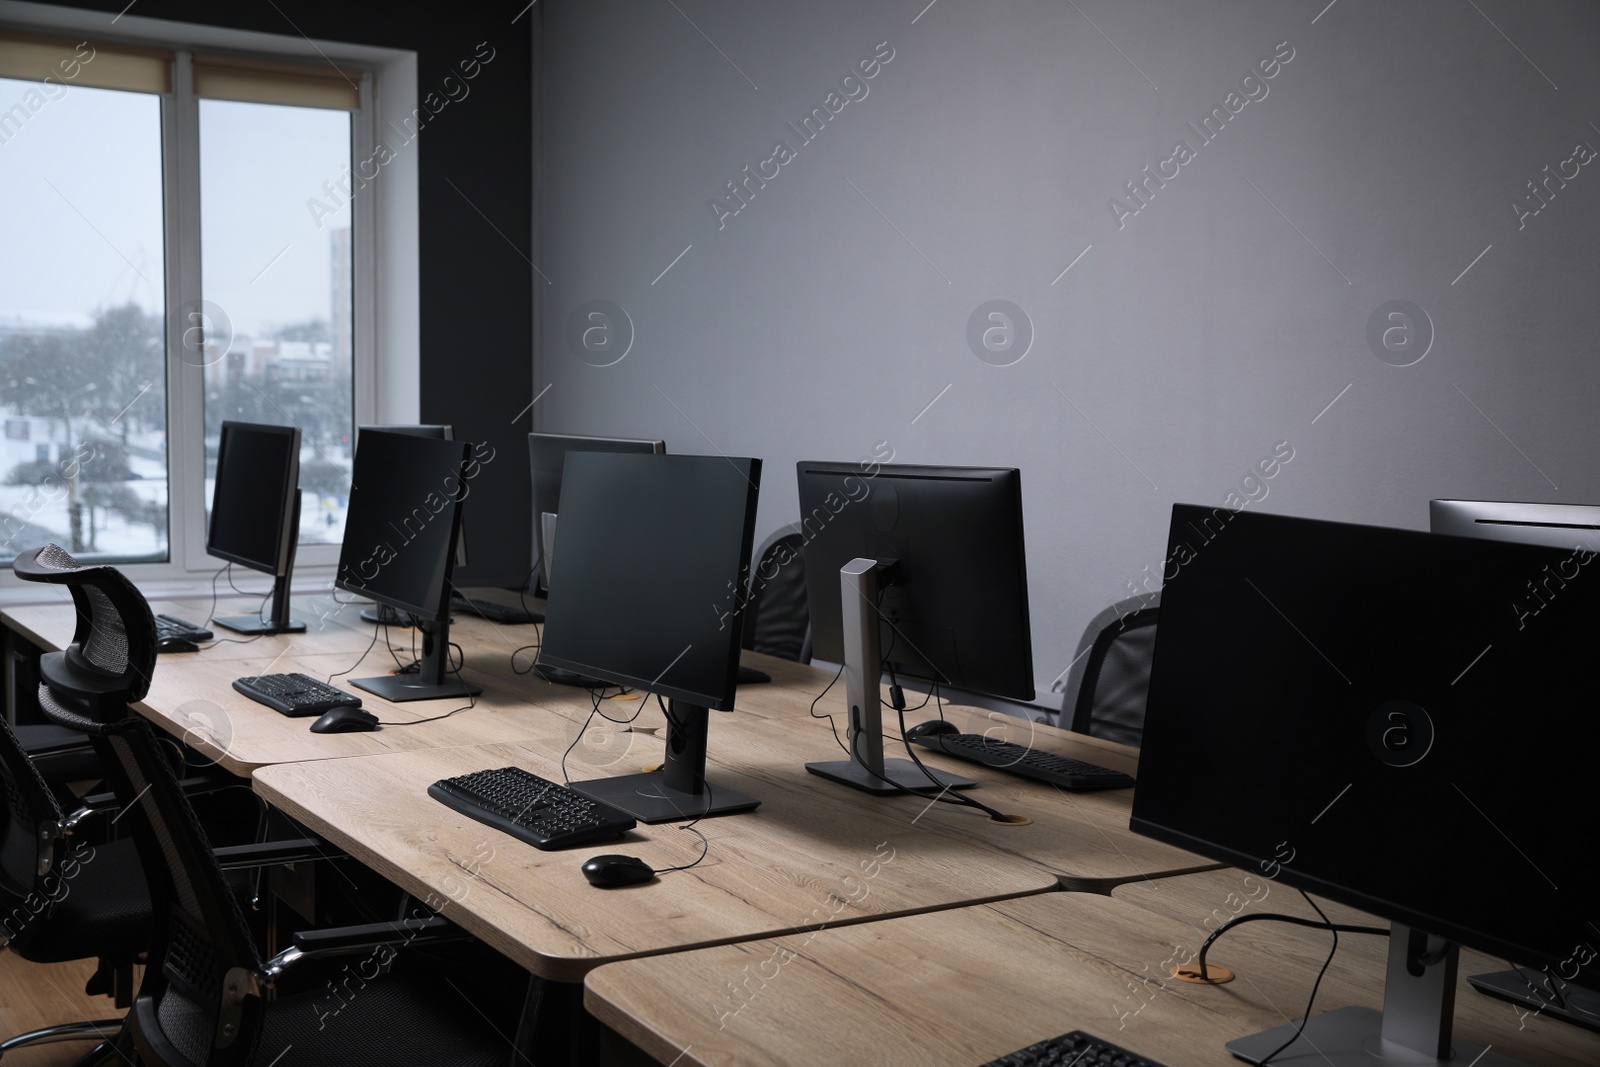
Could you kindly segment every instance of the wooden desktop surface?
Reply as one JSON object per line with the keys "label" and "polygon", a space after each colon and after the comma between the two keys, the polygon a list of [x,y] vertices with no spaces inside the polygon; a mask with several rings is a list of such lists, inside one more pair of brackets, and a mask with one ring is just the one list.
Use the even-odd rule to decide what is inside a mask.
{"label": "wooden desktop surface", "polygon": [[[365,601],[341,606],[323,597],[294,597],[293,616],[307,623],[307,632],[250,638],[212,626],[218,639],[198,652],[160,654],[149,692],[136,709],[168,732],[183,739],[227,771],[245,777],[265,765],[449,746],[482,744],[534,736],[536,724],[550,712],[540,710],[541,700],[563,708],[577,708],[571,691],[513,671],[511,657],[517,649],[537,643],[538,628],[531,625],[501,625],[457,612],[450,635],[467,652],[463,676],[486,690],[472,709],[436,722],[364,733],[312,734],[309,728],[314,718],[288,718],[234,691],[232,681],[251,674],[301,672],[323,680],[340,671],[332,683],[363,698],[363,705],[386,722],[416,722],[466,705],[465,698],[392,703],[352,687],[349,680],[387,674],[396,667],[380,636],[374,645],[374,625],[358,618]],[[41,648],[55,651],[71,641],[75,620],[73,605],[63,589],[61,603],[7,608],[2,614],[8,626]],[[152,602],[151,608],[199,623],[207,617],[209,599]],[[401,661],[412,660],[412,629],[389,627],[389,639]],[[536,652],[531,648],[516,655],[516,670],[527,670]],[[238,613],[240,602],[224,601],[219,614]]]}
{"label": "wooden desktop surface", "polygon": [[[737,712],[710,715],[708,779],[761,799],[759,811],[702,821],[710,854],[692,870],[666,873],[653,883],[614,891],[590,887],[579,870],[585,859],[608,852],[635,855],[657,868],[691,862],[699,853],[699,839],[673,824],[640,827],[618,842],[544,853],[433,801],[424,791],[434,780],[484,768],[515,764],[551,780],[563,781],[559,757],[578,738],[578,721],[554,706],[528,720],[536,735],[518,742],[277,765],[256,770],[255,787],[268,801],[420,899],[432,899],[448,917],[539,976],[570,983],[604,961],[1056,890],[1067,876],[1097,885],[1206,867],[1204,859],[1128,832],[1129,791],[1074,795],[941,757],[927,759],[980,780],[975,796],[1006,813],[1027,815],[1032,825],[1000,826],[973,809],[908,797],[874,798],[810,775],[803,764],[839,755],[827,723],[807,716],[808,705],[832,674],[761,656],[775,684],[740,687]],[[629,729],[603,722],[573,748],[567,768],[572,780],[634,772],[661,760],[664,720],[652,702]],[[1132,761],[1132,751],[1034,726],[1036,745]],[[986,712],[947,708],[950,719],[971,730],[991,726]],[[606,701],[607,714],[623,718],[639,708],[637,701]]]}
{"label": "wooden desktop surface", "polygon": [[[973,1066],[1057,1034],[1078,1028],[1173,1067],[1237,1065],[1224,1042],[1298,1019],[1331,943],[1329,934],[1279,923],[1249,922],[1224,934],[1207,957],[1238,974],[1230,985],[1194,986],[1164,976],[1179,949],[1198,950],[1213,911],[1230,916],[1237,907],[1317,918],[1297,891],[1232,869],[1119,886],[1111,895],[1059,893],[612,964],[596,969],[586,979],[585,1003],[593,1014],[662,1064],[692,1065],[857,1063]],[[1506,966],[1478,952],[1462,952],[1454,1035],[1533,1064],[1600,1064],[1600,1036],[1547,1018],[1518,1019],[1518,1009],[1472,991],[1463,976]],[[1349,1005],[1381,1007],[1387,939],[1346,934],[1319,990],[1313,1014]],[[1323,904],[1334,920],[1387,925],[1351,909]],[[1308,1065],[1322,1062],[1315,1054],[1272,1061]]]}

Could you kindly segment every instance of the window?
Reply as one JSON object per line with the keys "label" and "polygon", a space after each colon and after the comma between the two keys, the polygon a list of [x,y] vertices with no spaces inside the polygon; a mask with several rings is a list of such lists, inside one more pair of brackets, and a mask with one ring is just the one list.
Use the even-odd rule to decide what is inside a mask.
{"label": "window", "polygon": [[302,436],[301,565],[332,564],[342,538],[355,422],[375,416],[372,322],[384,309],[361,249],[372,247],[373,207],[350,196],[351,160],[372,141],[372,76],[348,61],[299,61],[190,47],[161,49],[23,34],[0,28],[0,191],[13,206],[0,237],[0,566],[24,548],[52,539],[85,559],[149,565],[142,572],[173,577],[217,567],[203,549],[221,424],[226,419],[298,426]]}
{"label": "window", "polygon": [[27,207],[9,214],[0,243],[0,412],[7,426],[0,458],[0,558],[51,539],[84,556],[123,560],[165,560],[169,552],[166,390],[163,332],[165,314],[161,102],[158,94],[0,78],[0,188],[9,202]]}

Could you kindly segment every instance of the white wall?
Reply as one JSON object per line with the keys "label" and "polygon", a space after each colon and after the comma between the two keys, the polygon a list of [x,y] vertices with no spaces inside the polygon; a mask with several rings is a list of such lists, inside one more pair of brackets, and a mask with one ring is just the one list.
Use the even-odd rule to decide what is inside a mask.
{"label": "white wall", "polygon": [[[861,457],[888,439],[900,461],[1020,466],[1024,480],[1036,668],[1042,703],[1088,619],[1161,561],[1172,502],[1221,503],[1280,441],[1294,451],[1251,508],[1420,529],[1434,495],[1596,503],[1596,239],[1600,234],[1600,161],[1586,166],[1522,227],[1511,203],[1583,142],[1600,148],[1600,7],[1572,0],[1454,4],[1409,0],[1046,2],[846,2],[751,5],[724,0],[549,4],[543,34],[539,208],[543,307],[535,364],[538,429],[664,437],[670,449],[765,458],[759,537],[796,518],[795,461]],[[967,319],[981,302],[999,298],[1021,306],[1037,335],[1025,359],[1005,368],[980,361],[967,346]],[[577,358],[566,336],[569,316],[597,298],[624,307],[637,335],[625,359],[603,369]],[[1404,368],[1381,361],[1367,343],[1368,318],[1391,299],[1420,304],[1437,333],[1424,359]],[[789,130],[884,40],[895,55],[810,145]],[[1294,55],[1209,145],[1187,131],[1283,41]],[[1197,156],[1120,228],[1107,201],[1186,135]],[[708,201],[784,139],[798,155],[721,229]]]}

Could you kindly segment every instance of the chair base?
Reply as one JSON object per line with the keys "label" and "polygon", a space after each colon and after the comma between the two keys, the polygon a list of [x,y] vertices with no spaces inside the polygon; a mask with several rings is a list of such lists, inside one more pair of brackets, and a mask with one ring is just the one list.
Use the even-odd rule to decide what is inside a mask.
{"label": "chair base", "polygon": [[20,1048],[59,1042],[79,1040],[94,1040],[103,1041],[114,1037],[122,1028],[123,1018],[110,1019],[63,1024],[31,1031],[0,1042],[0,1058],[6,1053]]}

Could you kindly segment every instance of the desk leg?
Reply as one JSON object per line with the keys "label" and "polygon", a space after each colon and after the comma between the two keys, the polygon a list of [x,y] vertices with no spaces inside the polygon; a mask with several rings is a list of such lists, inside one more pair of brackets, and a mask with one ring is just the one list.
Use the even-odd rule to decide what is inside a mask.
{"label": "desk leg", "polygon": [[600,1061],[601,1024],[583,1006],[583,984],[555,982],[531,976],[515,1043],[518,1067],[590,1067]]}

